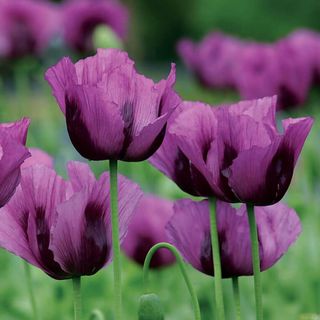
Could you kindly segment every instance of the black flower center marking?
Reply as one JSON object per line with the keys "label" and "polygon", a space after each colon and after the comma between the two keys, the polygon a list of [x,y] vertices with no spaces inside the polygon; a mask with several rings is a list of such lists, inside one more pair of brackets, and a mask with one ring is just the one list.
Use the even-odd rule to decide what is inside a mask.
{"label": "black flower center marking", "polygon": [[62,270],[60,266],[54,259],[53,252],[49,249],[50,239],[50,227],[46,218],[46,213],[44,207],[37,207],[36,210],[35,225],[36,223],[36,236],[40,257],[41,261],[39,261],[44,268],[47,273],[55,278],[65,277],[66,273]]}

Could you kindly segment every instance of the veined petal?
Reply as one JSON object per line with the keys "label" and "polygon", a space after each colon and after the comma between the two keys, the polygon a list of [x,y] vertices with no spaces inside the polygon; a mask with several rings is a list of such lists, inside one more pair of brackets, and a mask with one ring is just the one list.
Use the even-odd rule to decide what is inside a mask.
{"label": "veined petal", "polygon": [[217,120],[214,110],[210,106],[199,103],[195,103],[193,107],[184,111],[179,115],[171,126],[168,132],[174,136],[178,146],[187,157],[204,176],[210,177],[210,173],[206,166],[207,158],[211,143],[215,139]]}
{"label": "veined petal", "polygon": [[262,248],[262,254],[261,269],[266,270],[276,263],[296,240],[301,232],[301,224],[299,218],[294,210],[279,202],[275,205],[263,207],[255,207],[259,238]]}
{"label": "veined petal", "polygon": [[78,82],[75,67],[69,57],[66,57],[61,60],[54,66],[48,69],[45,74],[45,78],[48,82],[51,87],[53,96],[55,97],[58,104],[61,110],[65,115],[66,111],[66,97],[69,87],[77,84]]}
{"label": "veined petal", "polygon": [[30,119],[25,117],[20,120],[15,122],[7,123],[1,123],[0,126],[0,132],[3,131],[10,135],[12,138],[24,145],[26,144],[27,136],[28,129],[30,124]]}
{"label": "veined petal", "polygon": [[20,186],[19,185],[15,193],[8,204],[0,209],[0,213],[1,217],[0,222],[0,246],[5,249],[14,254],[24,259],[30,263],[38,267],[42,267],[34,255],[29,245],[28,232],[28,209],[26,205],[25,198]]}
{"label": "veined petal", "polygon": [[[58,217],[52,232],[52,239],[50,247],[54,254],[55,259],[68,274],[77,275],[90,275],[95,273],[107,263],[111,261],[112,241],[111,235],[109,174],[104,173],[92,188],[85,187],[68,200],[58,206]],[[124,178],[119,176],[118,196],[119,202],[119,232],[120,242],[124,238],[131,215],[142,194],[137,185]]]}
{"label": "veined petal", "polygon": [[69,178],[74,192],[78,192],[85,188],[87,188],[91,191],[96,181],[95,177],[88,164],[75,161],[69,161],[67,165],[67,169]]}
{"label": "veined petal", "polygon": [[44,165],[50,168],[53,168],[54,164],[53,163],[53,158],[48,154],[42,150],[37,148],[30,148],[28,149],[31,155],[31,157],[26,159],[22,165],[21,167],[22,169],[35,165]]}
{"label": "veined petal", "polygon": [[24,169],[22,174],[21,185],[24,194],[28,219],[28,227],[27,231],[29,244],[31,250],[44,271],[56,279],[63,279],[68,277],[58,264],[54,260],[53,254],[49,247],[51,232],[51,228],[57,217],[56,206],[66,199],[67,182],[57,175],[55,171],[45,166],[41,166],[35,165],[35,166]]}
{"label": "veined petal", "polygon": [[1,153],[0,164],[1,169],[0,176],[0,207],[4,206],[7,203],[14,193],[16,188],[20,181],[20,167],[25,159],[31,156],[27,148],[20,143],[15,140],[9,135],[3,132],[0,136],[0,155]]}
{"label": "veined petal", "polygon": [[66,117],[67,127],[71,141],[81,155],[88,159],[95,160],[100,160],[117,158],[121,151],[124,140],[124,124],[117,105],[111,102],[105,100],[105,96],[101,90],[95,87],[83,86],[75,86],[70,89],[66,98]]}

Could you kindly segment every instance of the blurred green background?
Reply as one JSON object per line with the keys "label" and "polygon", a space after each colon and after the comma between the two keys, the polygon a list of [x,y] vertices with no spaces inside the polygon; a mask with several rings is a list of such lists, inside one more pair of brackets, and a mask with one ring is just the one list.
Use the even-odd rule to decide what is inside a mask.
{"label": "blurred green background", "polygon": [[[209,30],[218,29],[246,38],[269,41],[277,39],[297,28],[308,27],[315,30],[320,29],[320,2],[316,0],[267,1],[205,0],[126,0],[133,17],[127,47],[132,58],[138,60],[138,70],[155,79],[165,77],[169,70],[169,61],[177,61],[175,53],[175,42],[184,35],[200,40]],[[320,314],[320,212],[319,208],[320,192],[320,172],[319,168],[320,150],[320,127],[318,121],[320,110],[320,88],[315,86],[310,93],[309,101],[300,109],[279,114],[279,119],[290,116],[312,115],[317,120],[307,141],[292,184],[284,200],[298,212],[302,220],[303,232],[297,242],[273,268],[263,273],[264,310],[266,320],[300,320],[315,319],[310,314]],[[54,156],[57,170],[65,176],[65,162],[75,159],[83,161],[70,143],[65,127],[64,118],[43,79],[46,68],[53,62],[51,57],[40,62],[28,59],[15,63],[12,82],[8,85],[6,76],[1,68],[0,99],[0,121],[12,121],[23,116],[31,117],[32,121],[27,145],[41,148]],[[2,250],[0,254],[0,320],[27,320],[32,318],[22,260]],[[72,289],[70,281],[54,281],[36,268],[32,268],[37,303],[42,319],[47,320],[59,319],[72,320]],[[154,290],[162,299],[168,320],[193,319],[190,300],[177,267],[173,267],[152,273],[151,280]],[[112,319],[113,290],[112,267],[110,266],[93,277],[83,279],[84,319],[89,319],[90,310],[98,308],[103,311],[107,319]],[[175,185],[146,162],[120,164],[120,171],[140,184],[145,191],[152,192],[171,199],[186,197]],[[184,99],[198,100],[216,104],[226,101],[237,101],[238,95],[231,91],[212,91],[201,88],[182,66],[178,64],[176,89]],[[123,257],[125,320],[136,319],[139,297],[142,293],[142,269]],[[213,312],[213,279],[187,267],[198,294],[204,320],[214,319]],[[247,320],[254,319],[254,303],[253,280],[244,276],[240,281],[240,285],[243,319]],[[224,289],[228,319],[235,319],[230,280],[225,280]],[[91,167],[97,175],[108,168],[107,163],[90,162]]]}
{"label": "blurred green background", "polygon": [[135,37],[130,40],[130,47],[135,55],[139,55],[139,58],[147,60],[169,60],[175,57],[175,44],[182,37],[190,37],[194,39],[200,39],[207,33],[215,29],[221,30],[244,38],[265,41],[273,41],[286,35],[294,29],[303,27],[315,30],[320,30],[319,16],[320,12],[320,2],[316,0],[211,0],[154,0],[150,1],[140,0],[125,0],[131,9],[132,15],[132,33]]}

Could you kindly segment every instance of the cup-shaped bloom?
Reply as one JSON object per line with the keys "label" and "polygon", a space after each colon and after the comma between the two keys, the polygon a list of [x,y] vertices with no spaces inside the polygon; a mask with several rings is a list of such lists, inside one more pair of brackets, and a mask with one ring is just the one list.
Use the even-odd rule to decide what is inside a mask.
{"label": "cup-shaped bloom", "polygon": [[219,32],[214,32],[206,36],[199,44],[195,44],[190,40],[186,39],[179,41],[177,48],[179,54],[186,65],[195,75],[202,84],[209,87],[234,87],[234,78],[233,74],[235,69],[237,58],[244,44],[238,40],[229,36],[227,36]]}
{"label": "cup-shaped bloom", "polygon": [[23,163],[31,155],[25,145],[29,123],[29,119],[24,118],[19,121],[12,123],[4,123],[0,124],[0,170],[1,168],[0,177],[0,207],[4,206],[7,203],[14,193],[20,181],[20,168]]}
{"label": "cup-shaped bloom", "polygon": [[[76,162],[69,162],[68,167],[69,182],[64,180],[52,169],[45,166],[35,165],[22,170],[21,184],[8,204],[0,209],[0,246],[4,248],[46,272],[49,276],[60,280],[80,276],[94,274],[111,261],[112,257],[112,245],[110,211],[110,190],[108,173],[103,173],[97,181],[87,165]],[[119,213],[120,239],[122,240],[126,232],[131,215],[142,193],[138,186],[123,177],[119,176]]]}
{"label": "cup-shaped bloom", "polygon": [[42,3],[29,0],[11,1],[13,0],[2,0],[0,3],[0,56],[11,58],[15,58],[33,54],[40,54],[48,45],[56,31],[56,12],[54,7],[48,3]]}
{"label": "cup-shaped bloom", "polygon": [[[168,238],[165,231],[165,227],[169,220],[173,214],[173,202],[151,195],[145,194],[140,201],[135,210],[133,217],[129,226],[127,235],[122,246],[123,252],[130,258],[139,264],[143,265],[148,251],[156,244],[162,242],[168,242]],[[150,266],[152,268],[158,268],[170,265],[175,261],[175,259],[171,252],[165,249],[161,249],[156,252],[151,261]]]}
{"label": "cup-shaped bloom", "polygon": [[[280,201],[290,185],[296,164],[306,138],[314,121],[309,117],[293,119],[289,118],[282,121],[283,130],[281,134],[277,129],[275,118],[276,106],[276,97],[269,97],[261,99],[241,102],[227,106],[222,106],[215,108],[196,102],[178,115],[168,129],[171,138],[175,143],[171,149],[172,153],[167,161],[161,161],[161,154],[168,146],[163,144],[159,151],[160,157],[152,163],[174,180],[182,175],[176,173],[180,168],[178,159],[185,159],[186,167],[190,168],[192,164],[197,170],[194,174],[196,178],[192,176],[187,177],[189,183],[203,181],[207,182],[200,185],[195,184],[189,187],[194,195],[205,196],[215,196],[224,201],[250,203],[257,205],[269,205]],[[165,168],[169,168],[166,173]],[[177,181],[178,185],[182,184]]]}
{"label": "cup-shaped bloom", "polygon": [[[209,205],[207,200],[196,202],[189,200],[178,200],[174,206],[174,214],[166,228],[171,243],[176,246],[183,256],[185,260],[202,273],[213,276],[214,272],[212,256]],[[217,219],[217,224],[220,247],[222,274],[224,278],[249,275],[253,274],[252,264],[251,247],[249,224],[245,204],[238,209],[234,208],[229,204],[218,200],[216,209]],[[262,271],[266,270],[274,265],[283,255],[296,240],[301,231],[300,221],[294,210],[281,203],[278,203],[274,205],[265,207],[256,207],[255,210],[259,242],[260,262],[260,267]]]}
{"label": "cup-shaped bloom", "polygon": [[81,0],[67,3],[63,8],[63,13],[64,39],[67,45],[73,49],[80,52],[86,52],[94,50],[93,41],[93,33],[98,26],[103,25],[111,28],[119,38],[123,39],[127,33],[128,17],[127,8],[117,1],[110,0],[104,1],[99,1]]}
{"label": "cup-shaped bloom", "polygon": [[172,88],[175,81],[175,68],[173,64],[167,80],[162,80],[156,84],[151,80],[137,73],[134,67],[134,63],[125,52],[114,49],[99,49],[96,55],[73,64],[69,58],[62,59],[58,64],[47,71],[46,78],[52,88],[57,101],[66,118],[67,127],[71,141],[80,154],[84,157],[91,160],[104,160],[111,159],[129,161],[141,161],[146,159],[154,153],[162,143],[165,134],[167,121],[172,112],[181,101]]}

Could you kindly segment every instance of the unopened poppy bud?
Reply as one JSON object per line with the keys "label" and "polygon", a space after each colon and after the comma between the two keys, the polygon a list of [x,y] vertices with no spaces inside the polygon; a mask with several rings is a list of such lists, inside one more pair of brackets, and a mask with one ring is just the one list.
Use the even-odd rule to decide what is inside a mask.
{"label": "unopened poppy bud", "polygon": [[164,320],[164,315],[163,308],[161,302],[159,298],[156,294],[150,293],[152,294],[146,294],[142,296],[141,295],[138,315],[138,319],[141,320]]}

